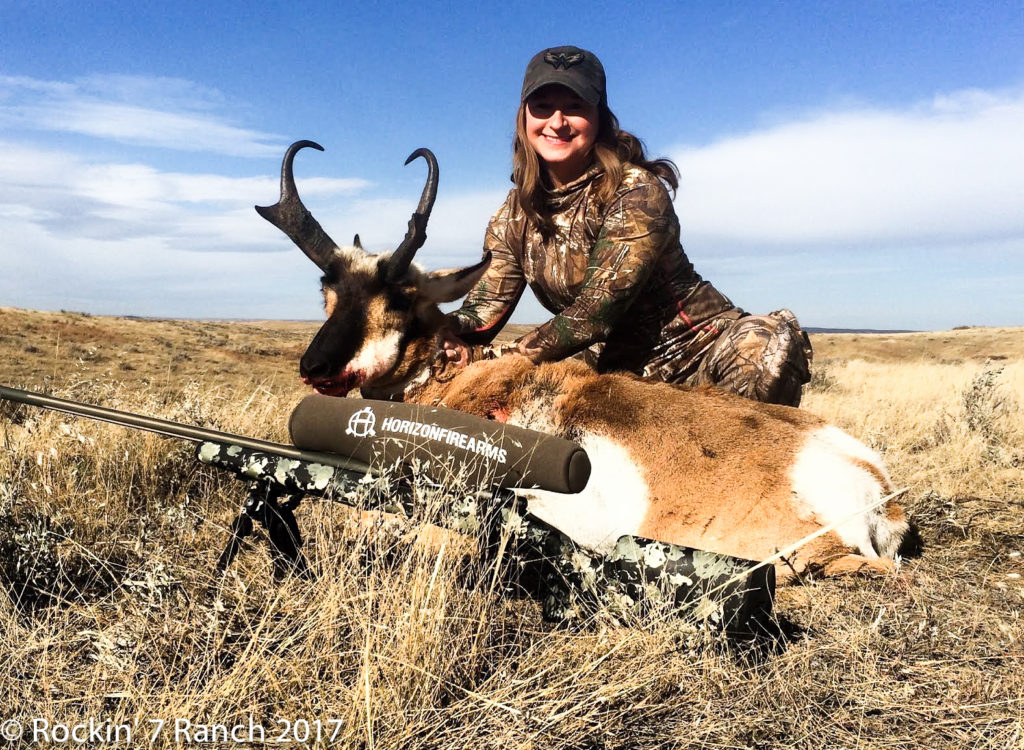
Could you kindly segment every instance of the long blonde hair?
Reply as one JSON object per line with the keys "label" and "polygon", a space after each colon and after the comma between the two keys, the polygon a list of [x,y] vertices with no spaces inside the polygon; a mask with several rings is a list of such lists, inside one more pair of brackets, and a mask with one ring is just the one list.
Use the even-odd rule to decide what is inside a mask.
{"label": "long blonde hair", "polygon": [[[618,120],[603,101],[599,106],[599,126],[594,148],[594,156],[601,168],[601,174],[596,183],[596,199],[605,205],[611,201],[622,178],[626,163],[631,163],[654,174],[666,183],[674,193],[678,187],[679,171],[674,162],[667,158],[648,159],[644,145],[636,136],[619,128]],[[513,159],[513,181],[517,188],[519,203],[527,219],[547,235],[552,229],[551,214],[547,202],[548,188],[545,184],[546,176],[539,158],[529,143],[525,127],[525,101],[517,111]]]}

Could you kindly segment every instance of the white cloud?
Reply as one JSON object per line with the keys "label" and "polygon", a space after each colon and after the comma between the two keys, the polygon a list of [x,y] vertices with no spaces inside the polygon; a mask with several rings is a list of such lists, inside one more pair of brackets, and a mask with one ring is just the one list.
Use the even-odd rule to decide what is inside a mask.
{"label": "white cloud", "polygon": [[112,74],[108,75],[92,75],[80,77],[75,80],[76,88],[86,93],[125,103],[142,103],[149,107],[161,109],[191,109],[202,110],[222,107],[227,104],[227,98],[218,90],[184,79],[170,77]]}
{"label": "white cloud", "polygon": [[[143,163],[98,163],[76,154],[0,141],[0,267],[0,305],[115,313],[225,317],[317,317],[320,303],[316,288],[318,272],[285,236],[257,216],[252,205],[268,205],[278,198],[277,176],[247,177],[165,172]],[[359,178],[308,177],[298,179],[299,190],[310,210],[335,239],[346,244],[359,231],[372,251],[390,250],[400,242],[419,193],[398,197],[365,197],[371,183]],[[497,192],[440,196],[428,231],[429,241],[418,259],[428,267],[465,265],[479,258],[484,225],[504,196]]]}
{"label": "white cloud", "polygon": [[[131,242],[143,237],[179,238],[182,250],[252,251],[277,249],[273,235],[253,211],[253,205],[274,203],[279,192],[276,177],[228,177],[220,175],[165,172],[140,163],[93,163],[75,155],[57,151],[22,147],[16,143],[0,141],[0,216],[40,225],[48,232],[67,241],[116,238]],[[313,197],[327,196],[333,199],[358,193],[370,184],[359,178],[313,178],[303,181],[303,194]],[[17,233],[6,235],[17,239]]]}
{"label": "white cloud", "polygon": [[45,81],[23,77],[0,76],[0,123],[10,127],[80,134],[135,145],[248,157],[276,155],[283,150],[284,139],[279,136],[236,126],[216,111],[226,104],[219,92],[180,79],[125,76],[93,76],[70,83]]}
{"label": "white cloud", "polygon": [[677,204],[685,239],[703,245],[819,246],[909,242],[949,244],[1024,236],[1024,97],[1024,90],[997,94],[965,90],[900,110],[856,106],[817,113],[750,133],[729,137],[704,147],[675,149],[673,155],[683,174]]}

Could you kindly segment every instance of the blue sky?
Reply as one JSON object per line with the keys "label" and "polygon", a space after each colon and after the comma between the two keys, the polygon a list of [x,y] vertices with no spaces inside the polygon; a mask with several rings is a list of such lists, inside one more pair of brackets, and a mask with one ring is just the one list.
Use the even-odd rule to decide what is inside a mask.
{"label": "blue sky", "polygon": [[[683,174],[677,201],[684,246],[699,272],[752,313],[789,306],[807,326],[935,329],[961,325],[1024,325],[1024,2],[902,2],[555,4],[273,2],[0,2],[0,306],[162,316],[318,319],[318,269],[251,208],[274,202],[280,158],[289,142],[306,137],[324,144],[327,152],[302,151],[295,169],[304,200],[335,240],[346,243],[356,231],[371,251],[389,250],[400,240],[422,184],[423,162],[403,167],[405,156],[419,145],[433,148],[441,164],[441,189],[420,261],[428,267],[463,265],[478,259],[484,227],[509,188],[512,121],[525,62],[540,48],[570,42],[596,51],[608,71],[609,101],[623,126],[643,138],[652,153],[675,158]],[[540,323],[546,313],[524,296],[515,320]]]}

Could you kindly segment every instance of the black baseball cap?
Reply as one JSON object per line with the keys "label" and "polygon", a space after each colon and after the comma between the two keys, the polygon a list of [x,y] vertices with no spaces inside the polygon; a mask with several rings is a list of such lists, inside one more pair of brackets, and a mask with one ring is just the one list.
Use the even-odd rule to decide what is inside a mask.
{"label": "black baseball cap", "polygon": [[592,52],[571,45],[545,49],[535,55],[528,64],[524,78],[521,99],[523,101],[543,86],[555,84],[567,87],[589,104],[596,106],[606,101],[606,85],[605,74],[602,64]]}

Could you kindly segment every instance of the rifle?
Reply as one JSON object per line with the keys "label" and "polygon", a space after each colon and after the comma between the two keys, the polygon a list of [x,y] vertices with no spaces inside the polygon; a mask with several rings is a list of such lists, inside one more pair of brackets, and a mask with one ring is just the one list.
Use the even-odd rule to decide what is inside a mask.
{"label": "rifle", "polygon": [[[459,532],[479,535],[490,551],[501,548],[515,571],[533,582],[542,599],[544,618],[557,621],[575,620],[601,606],[622,614],[637,614],[653,606],[666,606],[692,619],[708,622],[731,633],[748,633],[761,627],[770,613],[774,594],[774,568],[746,560],[629,535],[620,537],[611,553],[603,557],[577,545],[568,535],[529,513],[527,504],[509,488],[534,487],[552,492],[580,492],[589,480],[590,462],[580,446],[556,437],[438,407],[316,395],[306,397],[293,412],[289,424],[293,445],[272,442],[0,386],[1,399],[195,442],[198,461],[231,473],[247,484],[247,494],[216,565],[217,572],[226,571],[257,522],[267,530],[276,578],[289,573],[310,576],[294,511],[305,496],[322,497],[366,510],[381,510],[410,517],[423,510],[424,484],[445,500],[431,522]],[[453,492],[452,476],[471,490]]]}

